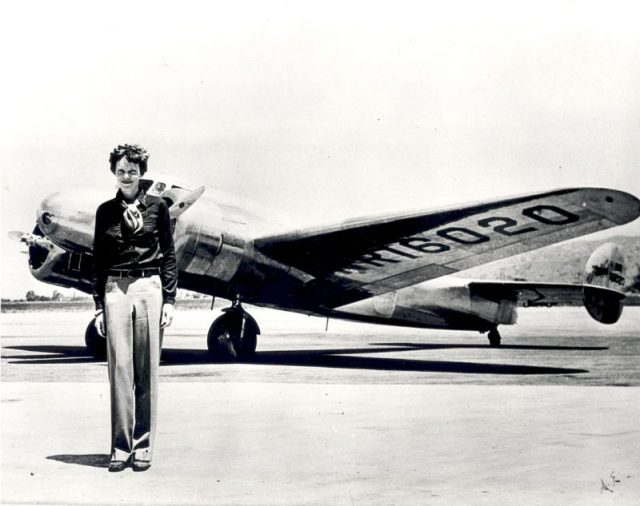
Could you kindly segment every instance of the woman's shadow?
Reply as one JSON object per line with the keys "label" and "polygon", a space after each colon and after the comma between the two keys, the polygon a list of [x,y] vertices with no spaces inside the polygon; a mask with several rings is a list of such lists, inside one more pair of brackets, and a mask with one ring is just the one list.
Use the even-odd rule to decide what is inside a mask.
{"label": "woman's shadow", "polygon": [[110,456],[107,454],[90,454],[86,455],[52,455],[45,458],[69,464],[75,464],[93,467],[106,468],[109,466]]}

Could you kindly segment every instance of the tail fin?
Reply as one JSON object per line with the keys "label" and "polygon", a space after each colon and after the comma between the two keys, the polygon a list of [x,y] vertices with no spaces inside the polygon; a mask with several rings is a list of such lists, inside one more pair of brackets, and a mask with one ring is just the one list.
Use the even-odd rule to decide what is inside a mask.
{"label": "tail fin", "polygon": [[619,247],[612,243],[606,243],[597,248],[588,259],[585,268],[583,294],[584,305],[590,315],[596,320],[602,323],[611,324],[618,321],[622,312],[623,306],[625,278],[625,264],[624,257]]}

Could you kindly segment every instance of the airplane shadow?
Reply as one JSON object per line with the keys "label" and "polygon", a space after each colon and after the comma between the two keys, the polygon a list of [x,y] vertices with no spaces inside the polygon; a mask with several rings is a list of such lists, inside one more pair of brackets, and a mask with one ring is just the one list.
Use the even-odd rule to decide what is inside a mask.
{"label": "airplane shadow", "polygon": [[[372,350],[354,349],[343,349],[310,351],[306,350],[278,351],[257,353],[250,363],[261,365],[318,367],[341,369],[349,369],[448,373],[471,374],[516,375],[555,374],[576,374],[590,372],[584,369],[542,366],[522,365],[457,361],[439,361],[393,358],[379,358],[348,355],[352,353],[371,353]],[[374,350],[378,352],[407,351],[407,348],[385,348]]]}
{"label": "airplane shadow", "polygon": [[105,360],[98,359],[92,356],[84,346],[50,345],[26,345],[22,346],[8,346],[3,349],[8,350],[19,350],[33,353],[29,355],[4,355],[2,359],[13,359],[8,363],[15,364],[70,364],[100,362],[104,362]]}
{"label": "airplane shadow", "polygon": [[102,468],[108,468],[110,460],[110,455],[105,454],[70,455],[64,454],[62,455],[54,455],[46,457],[49,460],[53,460],[68,464],[72,464]]}
{"label": "airplane shadow", "polygon": [[[588,370],[575,368],[462,361],[424,360],[413,359],[361,356],[376,353],[393,353],[420,350],[455,349],[471,349],[490,350],[486,344],[433,344],[411,343],[370,343],[359,347],[310,350],[285,350],[257,352],[250,363],[254,365],[275,366],[321,367],[326,368],[451,373],[521,375],[544,374],[575,374],[588,372]],[[21,355],[5,356],[4,359],[14,359],[11,364],[67,364],[105,362],[90,356],[83,346],[15,346],[5,348],[32,352],[37,354],[27,356]],[[214,362],[206,350],[174,349],[169,348],[162,351],[161,367],[169,366],[208,364],[229,365],[224,362]],[[607,351],[608,347],[578,347],[558,346],[504,345],[490,351],[511,350],[575,351]]]}
{"label": "airplane shadow", "polygon": [[503,345],[499,348],[491,348],[486,344],[388,343],[369,343],[367,347],[340,349],[272,351],[257,353],[251,363],[255,364],[339,368],[400,371],[512,375],[557,374],[572,374],[589,373],[587,369],[545,366],[462,361],[453,361],[395,358],[387,358],[360,356],[364,354],[397,352],[422,350],[459,349],[476,349],[487,352],[498,352],[506,350],[579,351],[607,351],[608,347],[533,345]]}

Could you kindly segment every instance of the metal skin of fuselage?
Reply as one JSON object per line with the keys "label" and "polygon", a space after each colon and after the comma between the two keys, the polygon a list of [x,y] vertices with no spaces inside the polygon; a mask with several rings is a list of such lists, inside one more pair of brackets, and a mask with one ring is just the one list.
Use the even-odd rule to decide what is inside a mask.
{"label": "metal skin of fuselage", "polygon": [[[582,300],[582,285],[560,286],[507,283],[500,286],[466,280],[448,275],[473,266],[632,221],[640,215],[640,201],[632,195],[620,191],[597,188],[564,189],[433,211],[351,221],[338,225],[295,230],[269,210],[212,189],[191,190],[171,183],[169,178],[140,180],[147,193],[167,199],[174,222],[174,233],[180,288],[230,300],[241,311],[239,302],[314,315],[391,325],[489,332],[491,345],[500,344],[496,326],[516,323],[518,298],[527,290],[535,295],[524,302],[538,303],[540,290],[552,290]],[[36,213],[37,226],[33,234],[24,234],[21,240],[29,245],[31,272],[38,280],[91,292],[93,234],[96,207],[114,194],[94,190],[69,190],[48,195]],[[622,308],[623,262],[612,260],[618,252],[608,247],[601,251],[610,266],[617,265],[612,286],[613,267],[601,268],[589,295],[590,314],[604,323],[616,322]],[[224,348],[224,334],[233,318],[230,314],[223,329],[214,323],[210,331]],[[252,321],[252,333],[260,333],[256,322]],[[255,339],[247,347],[255,350]]]}

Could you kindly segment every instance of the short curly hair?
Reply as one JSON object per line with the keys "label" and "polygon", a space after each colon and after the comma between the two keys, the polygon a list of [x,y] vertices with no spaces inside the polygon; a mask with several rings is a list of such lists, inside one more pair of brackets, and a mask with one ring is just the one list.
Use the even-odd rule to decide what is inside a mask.
{"label": "short curly hair", "polygon": [[145,149],[136,144],[125,144],[119,145],[110,153],[109,159],[111,172],[115,174],[115,168],[117,163],[125,156],[129,162],[138,164],[140,169],[140,174],[144,175],[147,170],[147,162],[149,158],[149,155]]}

